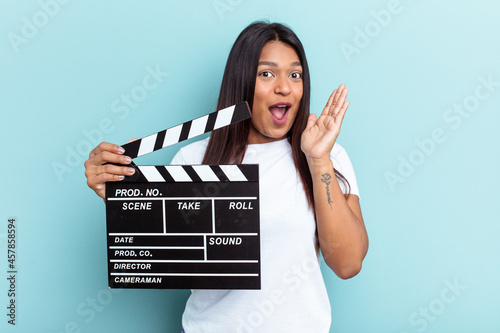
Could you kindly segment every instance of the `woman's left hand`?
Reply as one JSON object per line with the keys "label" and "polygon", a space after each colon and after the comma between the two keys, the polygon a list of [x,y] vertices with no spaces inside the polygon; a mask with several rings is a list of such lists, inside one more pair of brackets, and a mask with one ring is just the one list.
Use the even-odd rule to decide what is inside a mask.
{"label": "woman's left hand", "polygon": [[340,129],[345,113],[350,102],[345,100],[347,95],[348,90],[345,86],[345,84],[341,84],[338,89],[335,89],[331,95],[322,113],[318,119],[315,113],[310,115],[305,129],[302,135],[301,148],[309,161],[317,161],[330,160],[330,153],[340,132]]}

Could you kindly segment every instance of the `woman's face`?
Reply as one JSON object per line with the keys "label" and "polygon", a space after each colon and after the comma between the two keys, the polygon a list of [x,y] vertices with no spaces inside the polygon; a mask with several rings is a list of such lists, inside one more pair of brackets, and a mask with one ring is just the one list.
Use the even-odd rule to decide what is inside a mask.
{"label": "woman's face", "polygon": [[271,41],[264,46],[261,52],[259,60],[253,103],[251,125],[248,140],[249,144],[265,143],[284,139],[292,126],[295,120],[303,93],[302,68],[297,54],[291,46],[278,41]]}

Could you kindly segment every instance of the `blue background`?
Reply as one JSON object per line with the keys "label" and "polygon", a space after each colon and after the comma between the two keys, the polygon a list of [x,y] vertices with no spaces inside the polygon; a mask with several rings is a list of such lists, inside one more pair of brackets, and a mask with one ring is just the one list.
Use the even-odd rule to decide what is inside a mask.
{"label": "blue background", "polygon": [[[332,306],[332,332],[496,332],[500,330],[499,198],[498,194],[500,157],[498,153],[500,89],[499,3],[495,1],[370,1],[355,3],[344,1],[251,1],[245,0],[167,1],[71,1],[55,6],[55,0],[27,1],[0,1],[0,72],[1,148],[0,253],[6,253],[7,218],[15,217],[18,228],[17,326],[7,325],[7,255],[1,255],[0,304],[1,331],[15,332],[178,332],[187,290],[127,290],[110,293],[107,288],[105,209],[103,202],[86,185],[83,163],[95,143],[102,140],[121,144],[133,137],[142,137],[209,112],[215,108],[222,73],[229,49],[242,28],[259,19],[288,23],[300,37],[306,49],[312,77],[312,110],[319,114],[331,91],[344,81],[349,86],[351,103],[338,141],[345,147],[354,165],[361,192],[361,203],[371,243],[361,274],[343,282],[324,266],[323,271]],[[178,146],[138,159],[138,164],[168,164]],[[144,90],[143,80],[153,69],[162,72],[154,89]],[[136,94],[131,107],[121,101],[122,94]],[[454,111],[462,105],[462,115]],[[494,81],[487,87],[482,81]]]}

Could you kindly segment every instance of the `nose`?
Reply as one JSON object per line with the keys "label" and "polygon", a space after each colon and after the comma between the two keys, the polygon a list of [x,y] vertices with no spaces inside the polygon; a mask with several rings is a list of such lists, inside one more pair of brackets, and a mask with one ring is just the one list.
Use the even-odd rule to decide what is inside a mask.
{"label": "nose", "polygon": [[286,77],[281,77],[283,78],[279,78],[276,80],[276,84],[274,90],[275,93],[281,95],[285,96],[289,94],[290,94],[291,91],[289,83]]}

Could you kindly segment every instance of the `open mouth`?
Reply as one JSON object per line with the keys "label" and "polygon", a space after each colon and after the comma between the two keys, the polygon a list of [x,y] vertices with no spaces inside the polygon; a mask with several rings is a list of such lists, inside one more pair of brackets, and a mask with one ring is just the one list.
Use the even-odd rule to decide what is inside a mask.
{"label": "open mouth", "polygon": [[269,111],[272,119],[275,124],[280,126],[285,124],[288,116],[288,112],[291,107],[290,103],[283,102],[279,102],[279,103],[274,104],[269,107]]}

